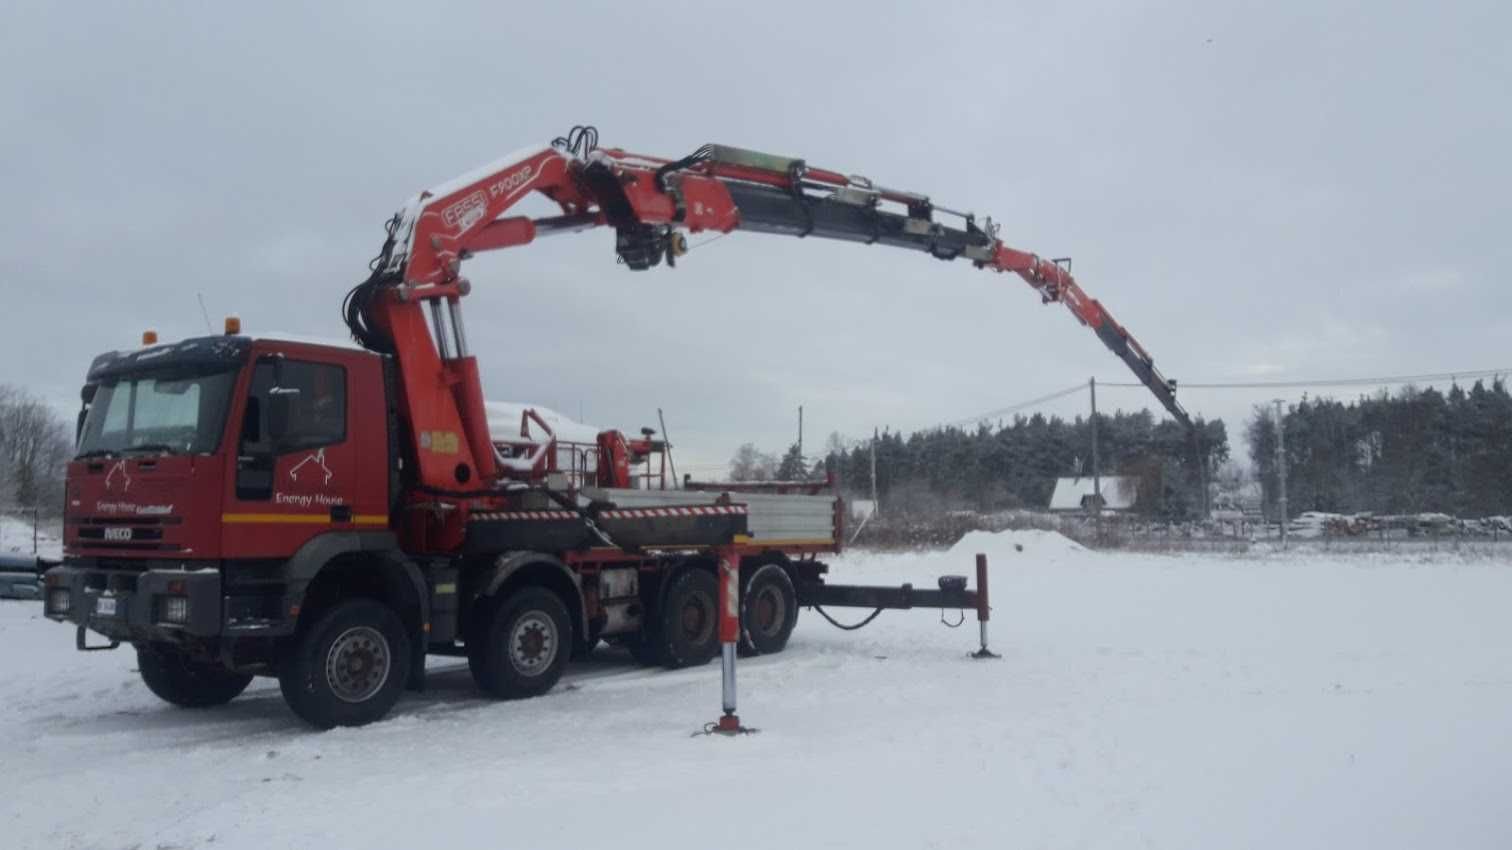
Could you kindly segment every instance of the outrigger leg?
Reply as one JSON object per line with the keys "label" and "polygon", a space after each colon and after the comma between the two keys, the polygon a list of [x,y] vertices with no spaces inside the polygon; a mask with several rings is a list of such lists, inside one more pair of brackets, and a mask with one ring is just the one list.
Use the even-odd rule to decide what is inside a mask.
{"label": "outrigger leg", "polygon": [[721,644],[722,686],[722,715],[718,720],[706,726],[705,732],[730,736],[756,731],[742,725],[737,713],[736,694],[736,664],[740,627],[739,582],[739,553],[737,547],[729,546],[718,549],[719,571],[720,616],[718,625]]}
{"label": "outrigger leg", "polygon": [[988,622],[990,618],[990,611],[987,570],[987,559],[985,554],[978,553],[976,557],[977,591],[977,617],[979,622],[980,640],[980,649],[970,656],[976,659],[990,659],[1001,658],[998,654],[991,652],[988,647]]}

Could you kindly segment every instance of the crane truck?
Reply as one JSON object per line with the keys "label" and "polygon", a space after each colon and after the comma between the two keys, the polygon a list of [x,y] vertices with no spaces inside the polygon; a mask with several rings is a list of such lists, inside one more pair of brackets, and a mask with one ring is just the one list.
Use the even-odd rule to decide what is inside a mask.
{"label": "crane truck", "polygon": [[[314,726],[360,725],[385,717],[405,689],[422,689],[427,655],[465,657],[480,690],[499,699],[530,697],[551,690],[570,661],[605,640],[624,646],[640,663],[676,667],[704,663],[734,647],[733,622],[744,653],[781,652],[803,606],[988,609],[982,569],[974,590],[960,577],[942,577],[938,590],[830,584],[822,557],[842,549],[844,513],[834,491],[823,485],[760,487],[669,481],[661,465],[668,445],[649,429],[636,438],[608,429],[591,441],[559,438],[544,418],[526,409],[518,427],[492,424],[460,309],[471,288],[461,263],[478,252],[522,246],[548,235],[610,226],[619,262],[639,272],[686,255],[688,234],[746,231],[886,245],[1020,276],[1048,302],[1062,302],[1119,357],[1179,421],[1188,419],[1148,353],[1102,305],[1082,292],[1064,264],[1006,246],[992,221],[939,205],[930,198],[789,158],[715,144],[668,160],[599,146],[597,130],[583,125],[546,145],[518,151],[414,197],[388,221],[381,250],[341,306],[352,344],[245,335],[231,318],[224,334],[164,343],[145,335],[142,348],[95,357],[83,386],[76,456],[66,470],[64,560],[44,575],[44,614],[74,626],[81,651],[133,645],[146,687],[171,704],[198,708],[232,701],[255,676],[275,676],[291,711]],[[506,213],[531,192],[553,201],[557,214],[534,218]]]}

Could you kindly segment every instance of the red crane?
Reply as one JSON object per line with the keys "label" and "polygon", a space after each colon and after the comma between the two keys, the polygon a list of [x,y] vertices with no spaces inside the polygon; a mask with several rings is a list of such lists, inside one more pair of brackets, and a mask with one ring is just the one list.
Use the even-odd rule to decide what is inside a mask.
{"label": "red crane", "polygon": [[[416,197],[393,219],[370,277],[349,292],[343,311],[352,334],[368,351],[268,336],[252,339],[230,320],[225,334],[102,354],[92,363],[82,393],[79,452],[68,468],[64,562],[45,573],[47,617],[74,624],[79,649],[135,646],[144,683],[171,704],[201,706],[231,701],[257,675],[277,675],[289,707],[316,726],[359,725],[385,716],[403,688],[422,685],[427,655],[465,656],[481,690],[499,698],[524,698],[549,691],[573,654],[589,654],[602,638],[617,641],[642,663],[676,667],[724,658],[722,731],[739,731],[733,683],[737,645],[767,655],[784,649],[801,607],[976,609],[984,658],[990,609],[985,561],[979,556],[975,589],[964,576],[941,576],[937,588],[834,584],[819,556],[844,546],[845,505],[828,485],[805,492],[715,483],[665,490],[631,471],[667,447],[648,430],[637,440],[611,430],[559,443],[539,411],[524,410],[518,438],[494,439],[463,323],[461,261],[478,251],[523,245],[546,233],[612,225],[619,258],[634,271],[674,262],[687,251],[685,232],[746,230],[890,245],[1016,274],[1092,328],[1184,424],[1189,421],[1145,350],[1055,262],[1004,246],[991,221],[937,206],[927,197],[776,156],[711,145],[672,161],[599,148],[593,128],[580,127],[544,147],[526,149]],[[505,214],[530,191],[553,200],[561,213],[539,219]],[[86,645],[89,629],[111,641],[103,647]]]}
{"label": "red crane", "polygon": [[[1084,293],[1064,264],[1004,245],[992,220],[938,205],[927,195],[888,188],[869,179],[812,166],[801,160],[710,143],[679,159],[664,159],[598,146],[595,128],[580,126],[546,146],[522,149],[417,196],[389,221],[389,237],[372,265],[372,276],[348,295],[345,319],[358,341],[371,349],[399,354],[403,387],[419,447],[421,483],[437,490],[470,489],[499,475],[487,427],[476,363],[469,352],[458,303],[471,287],[461,275],[461,262],[477,252],[526,245],[543,235],[606,226],[615,227],[618,258],[633,271],[671,264],[688,249],[684,233],[747,231],[826,238],[918,250],[943,260],[966,259],[979,268],[1016,274],[1041,294],[1044,303],[1062,302],[1117,355],[1180,423],[1192,424],[1175,397],[1176,385],[1157,371],[1150,355],[1100,302]],[[560,215],[536,218],[504,215],[530,192],[538,192],[560,206]],[[429,443],[461,432],[465,443],[441,452],[425,451]]]}

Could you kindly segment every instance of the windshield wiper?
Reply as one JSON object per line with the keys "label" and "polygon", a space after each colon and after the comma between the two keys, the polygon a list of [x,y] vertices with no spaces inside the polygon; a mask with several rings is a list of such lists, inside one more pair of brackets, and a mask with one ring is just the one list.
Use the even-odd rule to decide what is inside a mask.
{"label": "windshield wiper", "polygon": [[170,454],[176,453],[174,447],[164,443],[146,443],[127,447],[122,451],[126,453],[143,452],[162,452]]}
{"label": "windshield wiper", "polygon": [[117,451],[113,449],[102,449],[96,449],[81,453],[75,456],[75,460],[82,459],[86,459],[98,457],[104,457],[113,456]]}

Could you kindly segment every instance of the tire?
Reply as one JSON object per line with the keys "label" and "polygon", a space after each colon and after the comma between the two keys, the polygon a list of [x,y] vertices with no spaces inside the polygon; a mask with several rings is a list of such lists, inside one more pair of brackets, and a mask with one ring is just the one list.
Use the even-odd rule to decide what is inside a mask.
{"label": "tire", "polygon": [[226,704],[244,691],[252,679],[252,675],[233,672],[215,664],[191,660],[184,653],[171,647],[139,646],[137,650],[138,666],[142,679],[150,691],[164,701],[184,708],[204,708]]}
{"label": "tire", "polygon": [[573,641],[572,625],[566,606],[556,594],[543,587],[524,587],[496,601],[479,626],[479,640],[468,645],[469,665],[478,687],[490,696],[501,699],[521,699],[545,694],[559,681],[571,656]]}
{"label": "tire", "polygon": [[398,700],[408,679],[411,664],[409,640],[399,616],[390,607],[371,599],[356,599],[337,604],[302,630],[280,664],[279,679],[285,701],[296,715],[317,728],[364,725],[384,718]]}
{"label": "tire", "polygon": [[784,649],[796,624],[798,609],[795,588],[785,569],[777,564],[767,564],[754,570],[744,584],[741,596],[741,638],[740,649],[747,654],[774,654]]}
{"label": "tire", "polygon": [[656,656],[662,665],[673,669],[704,664],[719,654],[720,646],[718,629],[719,609],[718,579],[708,571],[695,568],[687,570],[677,577],[667,589],[661,611],[657,613]]}

